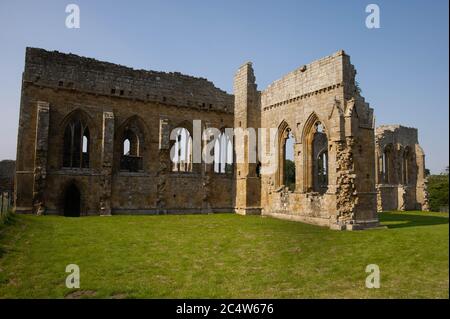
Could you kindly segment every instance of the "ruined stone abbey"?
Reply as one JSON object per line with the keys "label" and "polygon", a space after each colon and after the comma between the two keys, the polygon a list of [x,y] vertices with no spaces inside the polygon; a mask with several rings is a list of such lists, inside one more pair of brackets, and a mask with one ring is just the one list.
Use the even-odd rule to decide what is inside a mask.
{"label": "ruined stone abbey", "polygon": [[[254,214],[307,222],[341,230],[361,229],[378,226],[377,211],[390,210],[428,209],[426,187],[424,153],[418,143],[417,129],[399,126],[381,126],[375,129],[374,111],[363,98],[355,81],[356,71],[347,54],[342,51],[302,66],[269,85],[265,90],[258,90],[252,64],[247,62],[236,71],[233,95],[224,92],[205,79],[181,74],[139,70],[79,56],[27,47],[23,76],[17,149],[15,191],[15,209],[17,213],[56,214],[70,216],[125,214],[158,214],[235,212],[241,214]],[[216,127],[220,133],[215,139],[212,163],[195,160],[195,129],[193,122],[201,120],[201,132]],[[256,146],[249,133],[239,144],[223,132],[228,128],[276,128],[276,141],[256,130]],[[295,177],[289,187],[287,181],[287,158],[289,152],[295,166]],[[267,155],[268,161],[251,160],[252,150]],[[201,135],[200,147],[211,141]],[[276,165],[276,170],[264,170],[271,165]],[[292,150],[287,149],[288,140],[292,141]]]}

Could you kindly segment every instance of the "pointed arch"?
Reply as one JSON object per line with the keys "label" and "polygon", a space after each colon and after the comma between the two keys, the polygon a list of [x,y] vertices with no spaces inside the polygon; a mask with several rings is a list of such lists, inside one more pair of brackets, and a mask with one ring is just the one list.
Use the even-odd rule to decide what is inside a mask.
{"label": "pointed arch", "polygon": [[172,170],[174,172],[192,172],[194,168],[193,165],[193,123],[187,120],[184,120],[175,126],[172,126],[172,132],[175,132],[176,140],[171,140],[170,147],[171,151],[173,151],[173,154],[171,154]]}
{"label": "pointed arch", "polygon": [[136,114],[135,114],[122,121],[122,122],[119,126],[117,132],[120,132],[127,128],[134,128],[142,134],[142,138],[149,136],[150,132],[150,130],[148,126],[143,119],[143,118]]}
{"label": "pointed arch", "polygon": [[138,115],[134,115],[123,121],[116,133],[116,139],[119,143],[120,157],[120,170],[134,172],[142,171],[145,151],[146,140],[148,136],[148,129],[144,121]]}
{"label": "pointed arch", "polygon": [[325,123],[321,120],[314,110],[308,117],[308,118],[303,126],[301,137],[302,141],[305,141],[311,133],[317,123],[320,123],[323,127],[324,133],[328,135],[328,131]]}
{"label": "pointed arch", "polygon": [[70,112],[66,115],[64,117],[59,123],[60,131],[64,131],[68,123],[74,120],[78,119],[85,123],[87,127],[89,127],[92,138],[96,137],[98,132],[97,127],[93,118],[88,112],[83,109],[79,108],[76,108]]}
{"label": "pointed arch", "polygon": [[95,131],[95,126],[91,117],[84,111],[80,109],[76,109],[68,114],[61,122],[61,131],[63,132],[62,163],[62,167],[71,168],[90,168],[90,163],[91,151],[93,150],[92,143],[92,132]]}
{"label": "pointed arch", "polygon": [[[295,164],[295,156],[294,151],[293,165],[287,157],[287,151],[286,147],[289,140],[295,144],[295,136],[293,132],[291,127],[286,120],[282,120],[278,127],[277,134],[277,144],[278,166],[277,173],[275,177],[275,182],[277,186],[288,186],[291,191],[295,190],[295,173],[296,169]],[[289,146],[294,147],[294,144]]]}
{"label": "pointed arch", "polygon": [[326,192],[329,180],[328,177],[328,132],[325,125],[314,111],[312,112],[305,123],[302,132],[303,158],[304,167],[303,171],[304,189],[305,192],[317,192],[322,194]]}
{"label": "pointed arch", "polygon": [[381,157],[381,174],[382,180],[384,184],[389,184],[394,183],[393,175],[394,171],[394,156],[393,151],[394,153],[394,147],[392,143],[388,143],[383,149],[383,151]]}
{"label": "pointed arch", "polygon": [[220,128],[220,134],[215,139],[213,151],[214,157],[214,162],[213,169],[215,173],[222,174],[232,174],[233,170],[232,168],[233,160],[233,141],[232,136],[227,135],[225,131],[225,127]]}
{"label": "pointed arch", "polygon": [[413,184],[414,178],[413,174],[414,170],[414,152],[411,146],[407,145],[403,150],[402,155],[402,184],[407,185]]}

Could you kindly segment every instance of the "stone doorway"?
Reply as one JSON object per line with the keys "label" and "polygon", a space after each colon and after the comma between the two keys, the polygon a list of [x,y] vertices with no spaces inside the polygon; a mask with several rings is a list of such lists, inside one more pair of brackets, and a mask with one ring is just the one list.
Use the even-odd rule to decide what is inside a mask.
{"label": "stone doorway", "polygon": [[79,190],[75,184],[71,184],[66,190],[64,198],[64,216],[69,217],[78,217],[80,216],[81,204],[81,195]]}

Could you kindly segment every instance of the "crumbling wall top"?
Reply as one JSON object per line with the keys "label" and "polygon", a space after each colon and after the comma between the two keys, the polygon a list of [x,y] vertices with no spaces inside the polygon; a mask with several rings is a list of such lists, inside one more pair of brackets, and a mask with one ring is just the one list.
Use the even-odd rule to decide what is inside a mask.
{"label": "crumbling wall top", "polygon": [[345,62],[343,58],[348,58],[344,51],[340,50],[333,54],[307,64],[302,66],[287,74],[280,79],[273,82],[262,92],[262,106],[266,106],[278,103],[306,94],[312,93],[319,90],[326,89],[333,86],[339,86],[343,84],[344,80],[344,73],[343,71]]}
{"label": "crumbling wall top", "polygon": [[418,139],[418,132],[417,128],[403,126],[398,124],[392,125],[381,125],[376,128],[375,136],[377,143],[380,147],[384,147],[388,144],[400,145],[404,147],[409,146],[413,146],[419,144]]}
{"label": "crumbling wall top", "polygon": [[211,82],[205,79],[182,74],[178,72],[165,72],[138,70],[124,66],[81,56],[36,48],[28,47],[26,51],[25,70],[23,76],[24,81],[44,86],[83,91],[90,93],[109,95],[125,98],[137,99],[147,101],[154,101],[179,106],[184,106],[210,110],[217,110],[233,113],[233,96],[218,88]]}

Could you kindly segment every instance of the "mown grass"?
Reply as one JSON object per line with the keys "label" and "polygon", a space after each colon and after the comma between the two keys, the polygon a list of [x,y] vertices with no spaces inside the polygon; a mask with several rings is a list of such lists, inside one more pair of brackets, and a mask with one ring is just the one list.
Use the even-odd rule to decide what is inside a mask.
{"label": "mown grass", "polygon": [[[122,298],[381,298],[449,298],[449,237],[448,214],[436,213],[409,212],[407,213],[381,213],[381,222],[389,228],[351,232],[340,232],[301,223],[254,216],[242,216],[231,214],[205,215],[127,216],[72,218],[45,216],[14,216],[7,226],[0,227],[0,298],[65,298],[75,291],[65,287],[66,264],[78,264],[81,271],[81,287],[75,297]],[[365,285],[367,264],[377,264],[381,271],[381,288],[368,290]]]}

